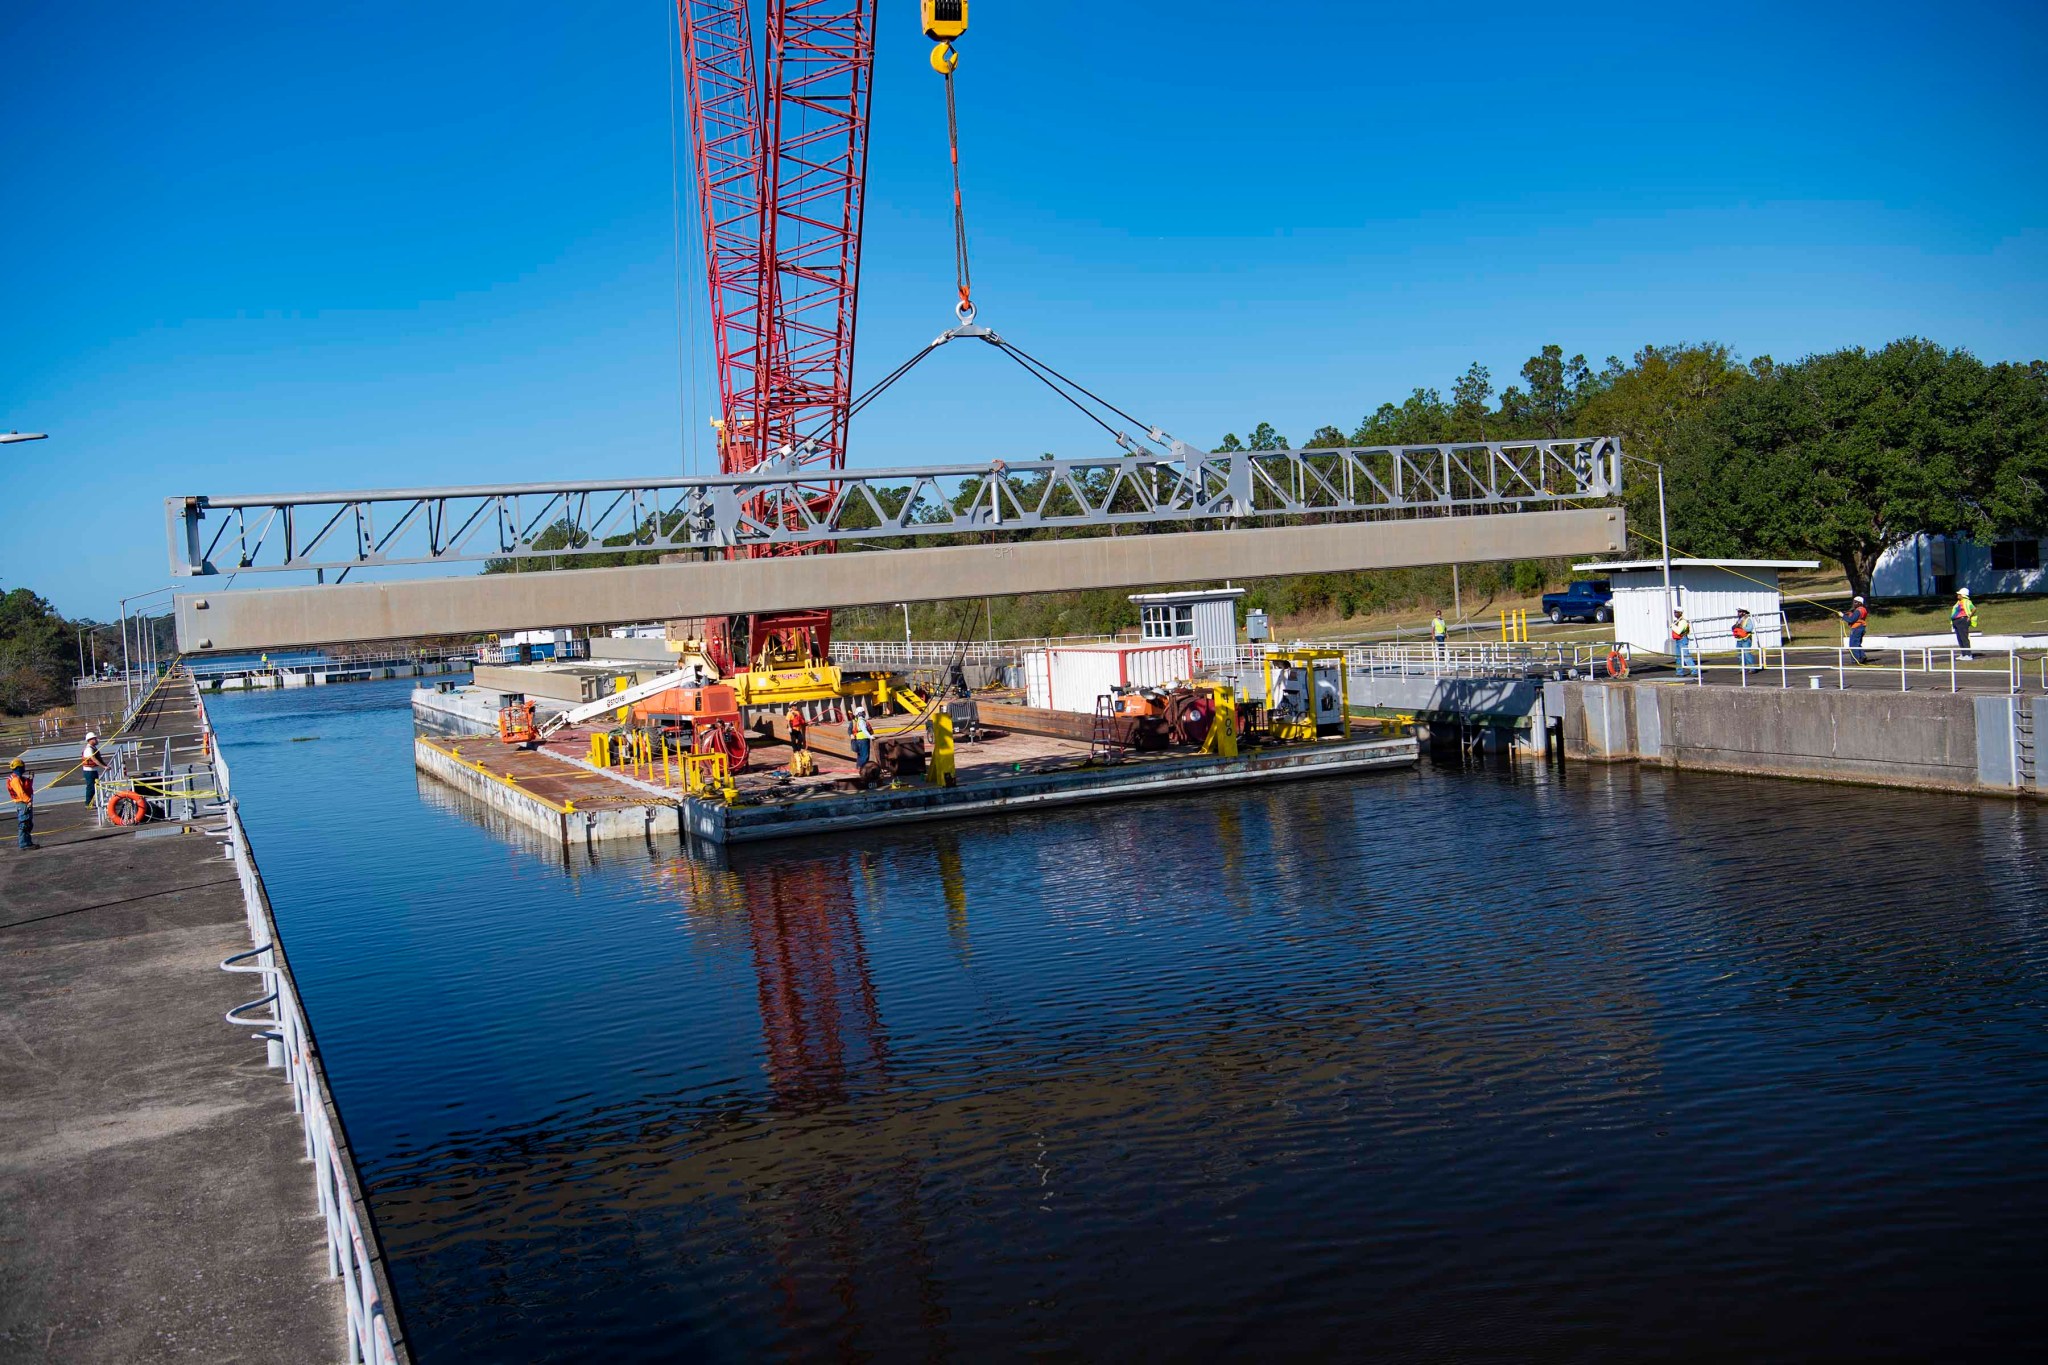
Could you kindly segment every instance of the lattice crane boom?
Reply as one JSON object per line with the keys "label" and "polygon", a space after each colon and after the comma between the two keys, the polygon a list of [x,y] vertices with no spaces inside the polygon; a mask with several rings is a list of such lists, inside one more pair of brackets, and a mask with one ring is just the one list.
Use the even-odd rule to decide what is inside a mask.
{"label": "lattice crane boom", "polygon": [[[688,119],[706,261],[720,406],[721,471],[843,469],[851,389],[877,0],[678,0]],[[794,507],[759,509],[771,521],[797,517]],[[829,496],[829,486],[820,482],[814,496]]]}

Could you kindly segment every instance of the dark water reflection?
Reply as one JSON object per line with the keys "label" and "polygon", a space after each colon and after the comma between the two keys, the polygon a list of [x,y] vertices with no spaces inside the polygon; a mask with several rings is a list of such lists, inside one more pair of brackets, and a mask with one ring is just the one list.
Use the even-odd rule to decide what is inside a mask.
{"label": "dark water reflection", "polygon": [[[361,1159],[420,1359],[1184,1357],[1911,1357],[2008,1354],[2040,1329],[2048,1034],[2043,1028],[2044,813],[2035,806],[1620,769],[1440,771],[738,852],[721,869],[643,848],[584,853],[502,829],[411,770],[403,687],[363,686],[223,699],[216,707],[266,875]],[[350,799],[291,800],[320,771]]]}

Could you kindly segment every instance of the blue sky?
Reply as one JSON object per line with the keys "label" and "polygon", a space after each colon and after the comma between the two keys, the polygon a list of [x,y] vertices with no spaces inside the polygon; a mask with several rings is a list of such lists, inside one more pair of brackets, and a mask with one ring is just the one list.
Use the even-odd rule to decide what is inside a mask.
{"label": "blue sky", "polygon": [[[1917,333],[1997,360],[2048,356],[2048,7],[2035,4],[1268,6],[979,0],[959,73],[966,190],[982,319],[1143,417],[1200,443],[1269,419],[1296,440],[1484,361],[1502,384],[1546,341],[1599,359],[1649,343],[1710,339],[1781,358]],[[7,522],[0,587],[33,586],[70,614],[112,615],[116,597],[165,583],[164,496],[654,473],[710,460],[705,392],[679,403],[670,182],[669,11],[664,1],[141,5],[81,3],[0,11],[0,161],[9,171],[0,256],[0,429],[48,430],[51,441],[0,447]],[[876,377],[948,324],[952,284],[942,97],[908,0],[883,0],[860,337],[861,374]],[[856,428],[853,462],[874,465],[1095,450],[1089,429],[984,347],[935,357]],[[699,302],[681,368],[710,383]],[[1104,15],[1138,14],[1131,33],[1105,32]]]}

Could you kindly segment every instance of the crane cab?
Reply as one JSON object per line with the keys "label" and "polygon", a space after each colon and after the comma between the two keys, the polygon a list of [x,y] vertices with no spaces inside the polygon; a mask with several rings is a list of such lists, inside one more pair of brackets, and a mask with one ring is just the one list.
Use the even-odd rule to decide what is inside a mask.
{"label": "crane cab", "polygon": [[921,14],[924,36],[931,41],[945,43],[962,36],[968,30],[968,0],[921,0]]}

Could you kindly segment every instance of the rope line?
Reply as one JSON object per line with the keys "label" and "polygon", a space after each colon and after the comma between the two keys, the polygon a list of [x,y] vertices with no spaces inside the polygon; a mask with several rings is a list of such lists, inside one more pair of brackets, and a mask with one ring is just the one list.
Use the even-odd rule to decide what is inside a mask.
{"label": "rope line", "polygon": [[950,68],[943,72],[947,118],[947,126],[953,185],[953,200],[956,258],[956,283],[959,305],[963,319],[973,316],[974,306],[971,295],[971,275],[960,171],[959,143],[954,75]]}

